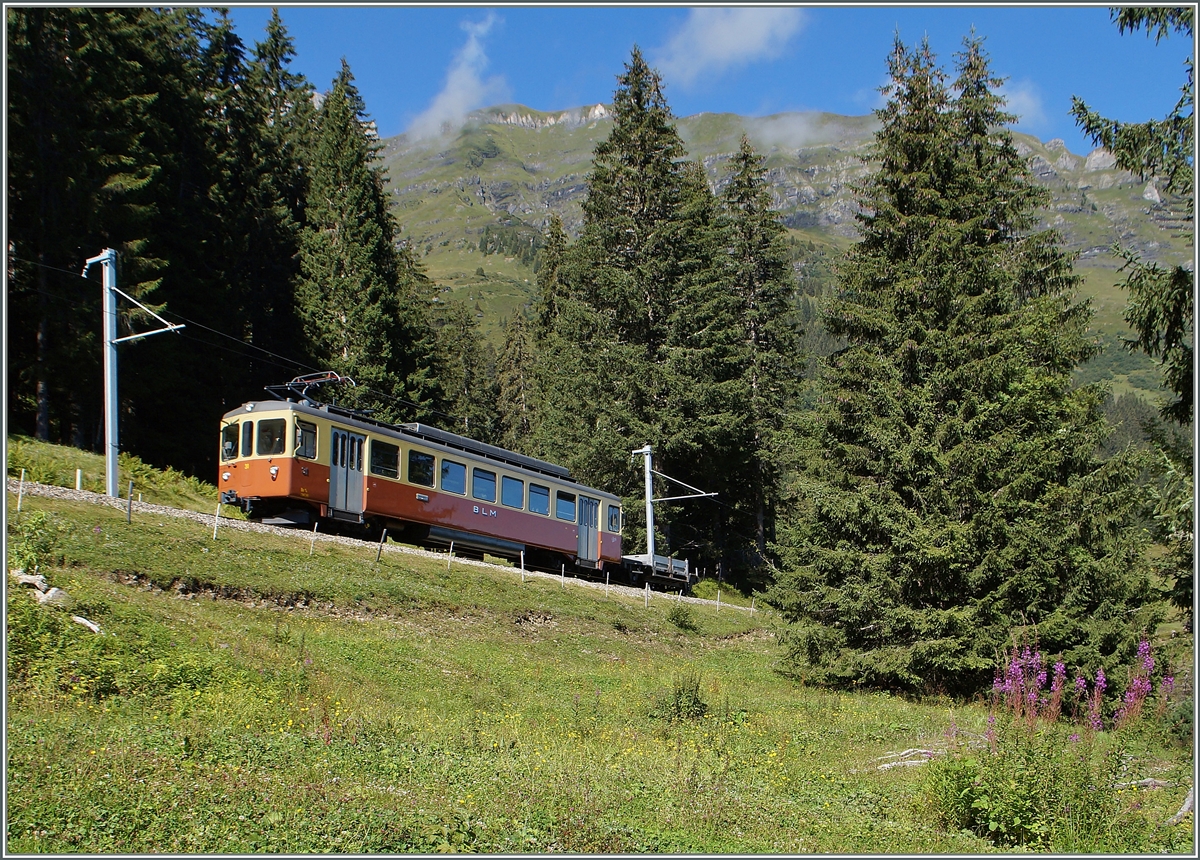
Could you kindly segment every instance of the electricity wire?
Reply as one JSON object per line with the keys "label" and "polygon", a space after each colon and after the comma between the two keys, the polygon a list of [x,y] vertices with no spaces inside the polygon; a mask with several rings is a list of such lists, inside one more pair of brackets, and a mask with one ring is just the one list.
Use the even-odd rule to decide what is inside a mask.
{"label": "electricity wire", "polygon": [[[254,349],[266,356],[279,360],[271,363],[275,366],[293,370],[297,368],[317,372],[322,369],[290,357],[284,356],[243,340],[172,311],[164,309],[163,315],[207,331],[234,342],[244,349]],[[457,423],[461,417],[384,392],[372,388],[366,385],[357,387],[376,398],[390,402],[394,405],[408,406],[421,411],[446,418]],[[81,274],[43,263],[10,256],[10,260],[21,262],[69,275],[75,278],[87,281]],[[45,295],[72,305],[76,307],[87,308],[86,304],[77,300],[35,288],[27,292]],[[240,354],[233,350],[186,335],[179,334],[182,338],[233,354]]]}

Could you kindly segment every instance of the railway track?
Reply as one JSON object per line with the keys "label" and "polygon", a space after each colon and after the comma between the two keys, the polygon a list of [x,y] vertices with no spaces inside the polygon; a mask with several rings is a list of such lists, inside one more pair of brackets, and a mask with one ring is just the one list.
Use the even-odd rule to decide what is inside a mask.
{"label": "railway track", "polygon": [[[7,490],[14,495],[34,496],[105,505],[137,515],[167,516],[191,520],[210,527],[216,525],[218,530],[227,529],[266,534],[301,540],[313,540],[327,544],[337,544],[358,549],[379,548],[379,544],[346,536],[302,530],[225,517],[217,518],[217,509],[211,514],[137,501],[130,501],[84,490],[79,490],[27,481],[22,485],[18,478],[7,477]],[[566,578],[578,586],[611,591],[635,599],[645,595],[644,589],[593,581],[572,575]],[[448,561],[448,554],[397,543],[384,543],[382,553],[411,555],[442,561]],[[455,555],[452,563],[487,568],[512,574],[521,574],[521,569],[508,565],[501,565]],[[651,597],[716,607],[718,601],[651,591]],[[524,576],[560,580],[563,574],[525,568]],[[720,608],[753,613],[753,608],[720,602]]]}

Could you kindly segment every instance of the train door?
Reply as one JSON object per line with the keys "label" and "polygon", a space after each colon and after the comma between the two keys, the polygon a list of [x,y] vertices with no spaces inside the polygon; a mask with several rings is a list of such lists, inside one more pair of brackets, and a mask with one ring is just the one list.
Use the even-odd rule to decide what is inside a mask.
{"label": "train door", "polygon": [[331,432],[330,493],[329,500],[330,516],[358,522],[362,520],[364,493],[364,452],[366,437],[334,427]]}
{"label": "train door", "polygon": [[594,564],[599,558],[599,516],[600,504],[599,500],[580,495],[579,502],[579,510],[578,547],[577,556],[580,561]]}

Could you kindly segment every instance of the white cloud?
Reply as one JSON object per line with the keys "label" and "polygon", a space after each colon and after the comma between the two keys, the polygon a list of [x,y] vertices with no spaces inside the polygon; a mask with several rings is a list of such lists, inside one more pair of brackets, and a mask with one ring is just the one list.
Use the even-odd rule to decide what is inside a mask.
{"label": "white cloud", "polygon": [[450,65],[443,88],[424,111],[413,120],[408,129],[408,134],[415,138],[430,138],[453,132],[461,126],[470,111],[507,98],[507,85],[502,75],[484,79],[483,74],[489,62],[482,42],[498,19],[493,12],[480,22],[464,22],[461,26],[467,33],[467,40],[456,54]]}
{"label": "white cloud", "polygon": [[1045,113],[1041,96],[1036,84],[1027,80],[1018,82],[1006,81],[999,89],[999,94],[1006,99],[1006,111],[1018,117],[1016,125],[1027,130],[1045,129],[1047,122],[1047,117]]}
{"label": "white cloud", "polygon": [[704,75],[718,75],[731,68],[779,56],[792,36],[799,32],[805,21],[805,12],[796,8],[764,8],[760,7],[714,8],[692,8],[682,28],[673,35],[665,46],[659,49],[654,63],[667,82],[689,87]]}
{"label": "white cloud", "polygon": [[819,130],[808,116],[793,113],[777,115],[761,118],[750,118],[745,121],[746,132],[759,149],[768,149],[773,146],[791,149],[804,146],[819,137]]}

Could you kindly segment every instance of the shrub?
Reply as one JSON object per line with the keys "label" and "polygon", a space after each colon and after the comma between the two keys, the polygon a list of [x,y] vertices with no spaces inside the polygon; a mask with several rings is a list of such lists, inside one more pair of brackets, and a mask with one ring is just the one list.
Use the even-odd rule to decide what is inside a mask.
{"label": "shrub", "polygon": [[667,611],[666,616],[667,621],[682,631],[694,632],[698,629],[691,607],[681,602],[676,601],[671,604]]}
{"label": "shrub", "polygon": [[35,511],[20,518],[9,526],[8,558],[10,566],[24,568],[31,573],[40,567],[49,563],[52,555],[64,530],[63,526],[52,516],[42,511]]}
{"label": "shrub", "polygon": [[701,695],[701,684],[699,674],[694,672],[687,672],[673,679],[671,692],[659,694],[651,712],[653,717],[671,722],[697,720],[708,714],[709,707]]}

